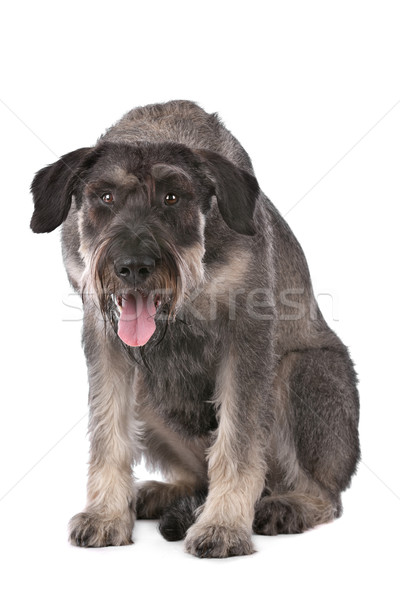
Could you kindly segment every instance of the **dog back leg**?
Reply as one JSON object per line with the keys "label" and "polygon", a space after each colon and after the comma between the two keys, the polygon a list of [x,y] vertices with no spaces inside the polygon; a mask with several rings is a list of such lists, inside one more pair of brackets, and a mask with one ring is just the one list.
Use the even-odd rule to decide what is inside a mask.
{"label": "dog back leg", "polygon": [[175,463],[175,467],[170,463],[167,478],[171,481],[163,481],[151,480],[138,483],[136,507],[136,515],[138,519],[159,519],[171,505],[183,498],[192,496],[207,489],[207,482],[203,478],[199,477],[193,472],[189,471],[186,467]]}
{"label": "dog back leg", "polygon": [[138,484],[138,494],[136,508],[137,518],[158,519],[170,505],[182,497],[189,497],[198,491],[207,489],[207,469],[205,452],[208,442],[208,435],[203,438],[184,439],[176,432],[169,428],[165,422],[149,408],[146,398],[147,393],[137,384],[136,389],[136,403],[139,419],[143,423],[142,430],[142,444],[144,457],[149,468],[161,472],[166,481],[146,481]]}
{"label": "dog back leg", "polygon": [[271,535],[282,533],[299,533],[340,516],[342,509],[340,494],[349,484],[359,458],[358,423],[359,405],[355,374],[347,350],[313,349],[288,354],[282,360],[276,376],[275,387],[278,399],[276,425],[272,437],[273,467],[269,475],[268,486],[257,504],[253,528],[256,533]]}
{"label": "dog back leg", "polygon": [[164,538],[170,541],[176,541],[184,538],[189,527],[194,524],[199,508],[205,502],[208,486],[206,455],[206,448],[209,443],[208,437],[191,440],[182,440],[176,432],[170,430],[153,415],[150,419],[148,414],[146,419],[152,423],[152,428],[144,429],[143,436],[144,454],[150,466],[157,468],[161,471],[167,481],[146,481],[138,484],[138,491],[136,509],[137,518],[160,519],[159,529]]}

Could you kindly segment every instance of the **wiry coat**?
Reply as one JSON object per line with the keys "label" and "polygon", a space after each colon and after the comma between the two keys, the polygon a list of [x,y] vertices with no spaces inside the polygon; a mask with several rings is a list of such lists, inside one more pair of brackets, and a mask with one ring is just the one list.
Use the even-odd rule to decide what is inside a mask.
{"label": "wiry coat", "polygon": [[[85,546],[130,544],[134,517],[161,518],[160,528],[166,539],[186,538],[186,550],[198,556],[222,557],[253,552],[251,534],[298,533],[341,514],[340,492],[348,486],[359,457],[357,380],[346,348],[326,324],[315,301],[304,254],[287,224],[259,188],[248,155],[217,118],[190,102],[179,101],[133,109],[101,137],[95,147],[76,150],[38,173],[31,185],[36,206],[31,225],[35,232],[50,231],[63,222],[63,257],[72,286],[82,294],[85,314],[83,338],[89,376],[91,454],[87,509],[70,520],[70,540],[75,544]],[[126,344],[118,337],[121,299],[136,293],[149,301],[155,332],[144,344]],[[166,482],[134,483],[130,467],[142,458],[165,474]]]}

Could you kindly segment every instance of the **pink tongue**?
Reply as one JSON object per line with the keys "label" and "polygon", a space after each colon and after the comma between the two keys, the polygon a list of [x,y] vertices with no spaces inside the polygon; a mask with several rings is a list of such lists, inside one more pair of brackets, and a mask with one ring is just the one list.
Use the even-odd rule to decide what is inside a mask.
{"label": "pink tongue", "polygon": [[156,308],[153,302],[147,297],[137,293],[136,295],[130,294],[125,295],[122,299],[122,307],[119,321],[118,334],[122,341],[130,346],[141,346],[145,345],[154,333],[156,328],[154,317],[156,312]]}

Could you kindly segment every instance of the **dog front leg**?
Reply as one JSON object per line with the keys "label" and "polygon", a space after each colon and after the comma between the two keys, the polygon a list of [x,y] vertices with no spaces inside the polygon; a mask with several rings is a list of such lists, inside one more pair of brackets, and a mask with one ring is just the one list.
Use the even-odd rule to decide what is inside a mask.
{"label": "dog front leg", "polygon": [[218,375],[215,396],[219,424],[215,440],[208,453],[209,492],[205,504],[197,521],[188,531],[185,543],[187,552],[199,557],[224,557],[250,554],[254,552],[251,538],[255,504],[260,496],[264,486],[266,472],[265,455],[266,427],[269,421],[267,413],[268,405],[267,377],[265,371],[254,373],[243,364],[243,360],[231,349],[221,365]]}
{"label": "dog front leg", "polygon": [[135,449],[130,429],[132,424],[132,367],[125,359],[119,348],[115,346],[111,334],[106,333],[103,322],[90,315],[85,317],[84,332],[84,345],[87,358],[90,390],[89,395],[90,416],[89,421],[89,429],[91,445],[87,491],[87,505],[85,511],[74,516],[70,522],[70,540],[73,545],[94,547],[130,544],[134,520],[135,493],[132,471],[133,454]]}

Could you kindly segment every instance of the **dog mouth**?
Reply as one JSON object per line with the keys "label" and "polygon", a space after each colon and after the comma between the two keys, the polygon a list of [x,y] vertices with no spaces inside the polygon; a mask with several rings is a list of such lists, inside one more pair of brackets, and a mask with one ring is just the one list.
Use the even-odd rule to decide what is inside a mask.
{"label": "dog mouth", "polygon": [[139,291],[135,291],[114,296],[115,302],[120,312],[117,333],[121,340],[129,346],[134,347],[144,346],[148,342],[155,332],[156,328],[156,324],[155,319],[157,312],[161,305],[161,298],[159,294],[146,294]]}

